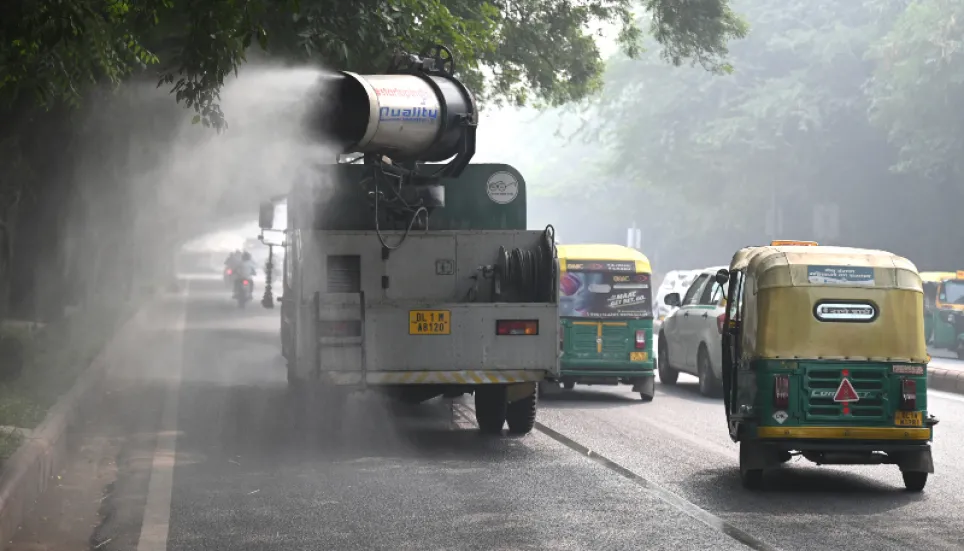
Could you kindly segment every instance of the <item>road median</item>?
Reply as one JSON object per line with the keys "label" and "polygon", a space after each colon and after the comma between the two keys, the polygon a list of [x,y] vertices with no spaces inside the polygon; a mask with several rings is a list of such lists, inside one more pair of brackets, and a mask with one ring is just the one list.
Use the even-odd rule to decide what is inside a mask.
{"label": "road median", "polygon": [[960,394],[964,394],[964,371],[930,366],[927,369],[928,389]]}
{"label": "road median", "polygon": [[68,430],[83,420],[86,409],[84,405],[101,385],[109,367],[115,359],[121,357],[137,346],[136,334],[147,326],[150,317],[149,313],[158,303],[158,297],[152,297],[145,300],[133,314],[120,324],[112,336],[108,338],[96,355],[82,371],[68,391],[58,398],[39,424],[25,436],[17,449],[3,464],[0,479],[0,549],[5,549],[17,531],[24,517],[49,485],[55,483],[66,459]]}

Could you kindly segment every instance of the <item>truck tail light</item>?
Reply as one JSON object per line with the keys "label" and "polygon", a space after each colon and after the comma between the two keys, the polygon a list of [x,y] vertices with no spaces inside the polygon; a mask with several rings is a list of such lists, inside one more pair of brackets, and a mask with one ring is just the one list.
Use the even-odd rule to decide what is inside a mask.
{"label": "truck tail light", "polygon": [[718,316],[717,317],[717,326],[719,334],[723,335],[725,320],[725,313]]}
{"label": "truck tail light", "polygon": [[900,409],[907,411],[917,411],[917,406],[916,400],[917,396],[917,388],[915,379],[901,378],[901,390]]}
{"label": "truck tail light", "polygon": [[496,334],[505,336],[524,335],[538,335],[538,320],[496,320]]}
{"label": "truck tail light", "polygon": [[635,349],[644,349],[646,345],[646,335],[645,330],[637,330],[635,333]]}
{"label": "truck tail light", "polygon": [[790,379],[788,374],[774,375],[774,393],[773,397],[774,403],[774,408],[781,410],[789,408],[790,384]]}

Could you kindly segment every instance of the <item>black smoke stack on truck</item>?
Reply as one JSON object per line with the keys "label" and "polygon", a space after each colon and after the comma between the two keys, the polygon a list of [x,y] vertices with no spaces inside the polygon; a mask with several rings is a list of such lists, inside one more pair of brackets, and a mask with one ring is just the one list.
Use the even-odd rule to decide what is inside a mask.
{"label": "black smoke stack on truck", "polygon": [[[483,432],[499,432],[507,422],[510,432],[527,433],[534,427],[538,382],[558,374],[558,266],[552,230],[526,230],[525,181],[513,167],[501,164],[468,164],[475,152],[476,108],[472,94],[453,76],[454,62],[448,49],[437,46],[419,55],[399,54],[385,75],[361,75],[345,72],[324,82],[306,121],[310,132],[346,153],[360,153],[359,163],[338,163],[336,159],[319,159],[287,195],[288,220],[284,245],[288,266],[283,270],[282,339],[291,390],[324,393],[335,400],[350,389],[380,390],[415,403],[440,395],[475,394],[477,420]],[[271,228],[274,221],[262,217],[262,228]]]}

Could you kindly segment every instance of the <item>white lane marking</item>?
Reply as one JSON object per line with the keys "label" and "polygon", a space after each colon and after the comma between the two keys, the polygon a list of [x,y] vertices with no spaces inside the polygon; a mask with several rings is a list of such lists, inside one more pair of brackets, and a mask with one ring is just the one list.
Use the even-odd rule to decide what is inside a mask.
{"label": "white lane marking", "polygon": [[187,304],[190,282],[188,282],[181,296],[182,301],[181,308],[177,315],[174,330],[174,343],[166,352],[173,355],[169,383],[170,387],[165,397],[152,465],[141,531],[136,551],[166,551],[168,541],[173,481],[176,452],[178,402],[183,363],[183,342]]}

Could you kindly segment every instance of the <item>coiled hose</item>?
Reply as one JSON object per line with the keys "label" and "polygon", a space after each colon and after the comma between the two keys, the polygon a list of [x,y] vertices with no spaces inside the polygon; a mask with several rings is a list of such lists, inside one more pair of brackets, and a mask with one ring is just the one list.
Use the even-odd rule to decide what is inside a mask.
{"label": "coiled hose", "polygon": [[544,231],[542,238],[536,247],[531,249],[515,248],[510,250],[500,245],[493,280],[493,297],[496,302],[521,302],[552,303],[556,302],[556,293],[557,270],[554,226],[548,225]]}

